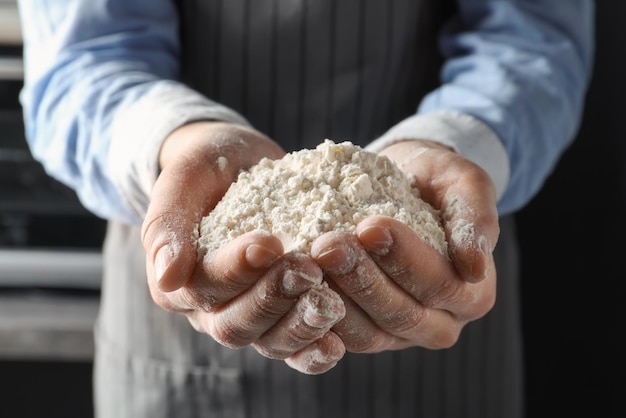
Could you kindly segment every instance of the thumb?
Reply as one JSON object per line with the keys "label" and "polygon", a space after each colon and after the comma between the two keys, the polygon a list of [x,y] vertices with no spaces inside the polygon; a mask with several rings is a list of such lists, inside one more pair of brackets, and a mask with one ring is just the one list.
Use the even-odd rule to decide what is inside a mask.
{"label": "thumb", "polygon": [[477,283],[488,277],[491,272],[493,261],[492,253],[499,235],[499,226],[497,220],[497,214],[495,210],[489,211],[488,206],[478,210],[473,210],[469,204],[460,196],[453,196],[449,200],[443,216],[444,216],[449,244],[449,253],[459,273],[468,281],[472,283]]}
{"label": "thumb", "polygon": [[193,226],[187,225],[185,221],[179,214],[164,213],[153,219],[146,218],[143,228],[142,240],[146,253],[148,279],[154,281],[158,289],[164,292],[170,292],[178,289],[186,284],[193,274],[196,258],[196,241],[194,235]]}
{"label": "thumb", "polygon": [[163,169],[152,191],[152,198],[142,228],[142,242],[146,252],[146,258],[148,277],[159,290],[166,292],[170,292],[178,289],[186,284],[193,274],[196,265],[198,229],[202,214],[206,211],[207,198],[201,196],[207,196],[198,184],[191,185],[193,177],[175,169]]}

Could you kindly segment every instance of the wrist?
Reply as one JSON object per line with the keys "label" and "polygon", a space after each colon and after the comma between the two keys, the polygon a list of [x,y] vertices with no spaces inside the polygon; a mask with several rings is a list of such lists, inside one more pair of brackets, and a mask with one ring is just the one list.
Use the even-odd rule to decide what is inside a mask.
{"label": "wrist", "polygon": [[158,159],[160,170],[166,167],[180,155],[184,153],[188,155],[191,148],[197,147],[202,143],[208,143],[215,134],[216,130],[220,130],[226,128],[237,127],[238,125],[231,122],[227,122],[218,120],[201,120],[184,124],[172,131],[164,140],[161,146]]}

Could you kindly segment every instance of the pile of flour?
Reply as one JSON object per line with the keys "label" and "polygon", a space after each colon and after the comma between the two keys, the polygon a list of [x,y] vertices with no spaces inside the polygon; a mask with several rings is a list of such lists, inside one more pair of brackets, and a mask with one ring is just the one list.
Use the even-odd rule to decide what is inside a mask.
{"label": "pile of flour", "polygon": [[210,214],[203,218],[200,227],[199,247],[201,251],[213,251],[232,239],[249,231],[262,230],[269,232],[281,239],[286,251],[309,252],[312,242],[323,233],[336,230],[353,232],[357,224],[365,218],[374,215],[388,215],[408,225],[423,239],[443,254],[447,254],[447,245],[444,232],[440,224],[438,211],[421,199],[418,190],[412,187],[409,180],[389,158],[361,148],[349,142],[336,143],[327,139],[314,149],[305,149],[288,154],[279,160],[263,159],[248,171],[242,172]]}

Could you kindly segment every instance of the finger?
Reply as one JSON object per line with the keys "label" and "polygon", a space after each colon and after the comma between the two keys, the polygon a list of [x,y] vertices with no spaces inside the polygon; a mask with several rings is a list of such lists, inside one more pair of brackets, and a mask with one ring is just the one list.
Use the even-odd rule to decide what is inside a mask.
{"label": "finger", "polygon": [[[190,279],[196,265],[198,228],[202,215],[216,203],[210,201],[210,196],[215,195],[208,190],[205,182],[195,181],[196,177],[188,175],[187,170],[177,170],[175,166],[164,170],[159,177],[153,189],[151,201],[144,221],[142,225],[142,242],[147,254],[147,262],[153,266],[154,281],[161,291],[172,291],[181,287]],[[197,196],[207,196],[201,199]],[[193,189],[195,193],[188,193]]]}
{"label": "finger", "polygon": [[[215,299],[208,306],[204,306],[204,310],[208,311],[235,297],[255,285],[264,272],[283,255],[283,246],[280,240],[266,231],[256,230],[237,237],[219,249],[210,253],[206,253],[202,258],[201,267],[196,272],[188,287],[188,291],[206,300]],[[304,261],[289,254],[281,260],[281,265],[277,269],[298,271],[297,263]],[[315,274],[311,273],[311,277],[315,277],[320,274],[314,269]]]}
{"label": "finger", "polygon": [[394,348],[401,340],[393,335],[381,329],[363,309],[343,293],[336,284],[331,281],[328,283],[343,299],[346,312],[344,318],[332,327],[332,331],[336,333],[343,341],[347,351],[358,353],[375,353]]}
{"label": "finger", "polygon": [[146,262],[149,266],[148,270],[152,273],[151,281],[162,291],[172,291],[181,287],[190,279],[195,267],[197,254],[196,242],[194,238],[197,234],[195,218],[189,218],[190,214],[174,211],[174,207],[157,207],[158,201],[151,208],[142,227],[142,242],[147,254]]}
{"label": "finger", "polygon": [[[218,342],[228,347],[237,348],[245,346],[255,341],[269,329],[281,320],[296,304],[300,295],[312,288],[320,285],[323,276],[320,268],[306,255],[299,253],[288,253],[263,275],[259,279],[253,286],[230,301],[209,313],[196,311],[192,315],[200,327],[199,331],[208,333]],[[326,302],[321,300],[317,303],[322,307],[327,307]]]}
{"label": "finger", "polygon": [[292,368],[303,373],[311,375],[316,375],[324,373],[333,368],[342,358],[346,351],[342,341],[338,336],[331,331],[318,340],[285,360],[286,364]]}
{"label": "finger", "polygon": [[353,234],[338,232],[330,232],[319,238],[312,246],[311,254],[325,272],[347,297],[361,307],[378,326],[385,330],[394,330],[393,335],[402,335],[403,328],[408,327],[408,322],[414,322],[408,317],[421,310],[416,301],[398,285],[391,280],[387,276],[374,262]]}
{"label": "finger", "polygon": [[[423,305],[428,308],[444,309],[449,311],[458,319],[464,321],[478,318],[490,310],[495,302],[495,271],[485,281],[476,284],[465,281],[447,258],[425,242],[411,229],[393,218],[381,216],[366,218],[357,226],[356,235],[377,266],[398,285]],[[390,237],[381,247],[381,236]]]}
{"label": "finger", "polygon": [[384,330],[373,322],[372,318],[353,301],[344,299],[344,303],[346,307],[346,317],[331,328],[343,341],[347,351],[358,353],[375,353],[390,350],[399,350],[414,346],[418,346],[430,349],[439,349],[448,348],[455,344],[461,332],[462,324],[454,319],[448,311],[419,307],[422,312],[416,313],[417,321],[404,332],[402,337],[394,334],[394,329]]}
{"label": "finger", "polygon": [[258,352],[266,357],[276,359],[284,359],[299,351],[325,335],[333,325],[343,318],[345,314],[345,307],[339,295],[332,290],[327,285],[323,284],[315,286],[302,295],[293,309],[274,326],[252,344]]}
{"label": "finger", "polygon": [[367,322],[370,321],[383,331],[401,339],[408,339],[428,347],[441,345],[441,337],[438,330],[442,328],[455,331],[445,340],[456,339],[455,333],[458,329],[456,321],[448,312],[435,309],[428,309],[404,289],[388,277],[387,273],[380,268],[368,254],[355,236],[347,233],[331,232],[321,237],[313,244],[312,255],[326,273],[348,298],[360,307],[366,316],[355,314],[348,328],[344,322],[333,329],[343,338],[350,327],[359,330],[368,329],[369,342],[365,341],[365,346],[357,347],[363,341],[363,336],[357,336],[357,341],[346,342],[347,348],[370,352],[387,349],[390,344],[399,343],[381,335]]}
{"label": "finger", "polygon": [[159,289],[153,291],[153,296],[167,301],[159,304],[166,309],[179,312],[198,310],[208,312],[225,303],[254,285],[266,270],[282,255],[283,249],[281,240],[264,231],[253,231],[234,239],[221,248],[209,254],[205,254],[202,258],[188,282],[181,288],[163,295],[158,295]]}

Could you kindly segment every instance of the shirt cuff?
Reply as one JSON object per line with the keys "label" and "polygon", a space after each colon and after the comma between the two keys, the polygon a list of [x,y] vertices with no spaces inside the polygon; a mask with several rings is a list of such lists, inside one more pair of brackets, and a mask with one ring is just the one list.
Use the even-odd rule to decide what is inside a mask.
{"label": "shirt cuff", "polygon": [[435,112],[414,115],[400,122],[370,144],[365,148],[378,152],[396,142],[409,139],[420,139],[431,140],[450,147],[458,153],[483,168],[490,176],[495,186],[498,200],[501,198],[508,184],[510,172],[509,159],[505,147],[495,133],[485,124],[473,116],[453,111]]}
{"label": "shirt cuff", "polygon": [[182,125],[199,120],[221,120],[250,126],[244,117],[229,108],[212,101],[181,83],[173,81],[158,81],[134,103],[119,112],[112,125],[111,142],[108,158],[108,168],[112,181],[125,201],[135,220],[139,225],[144,219],[149,204],[151,191],[159,173],[158,157],[162,143],[169,134]]}

